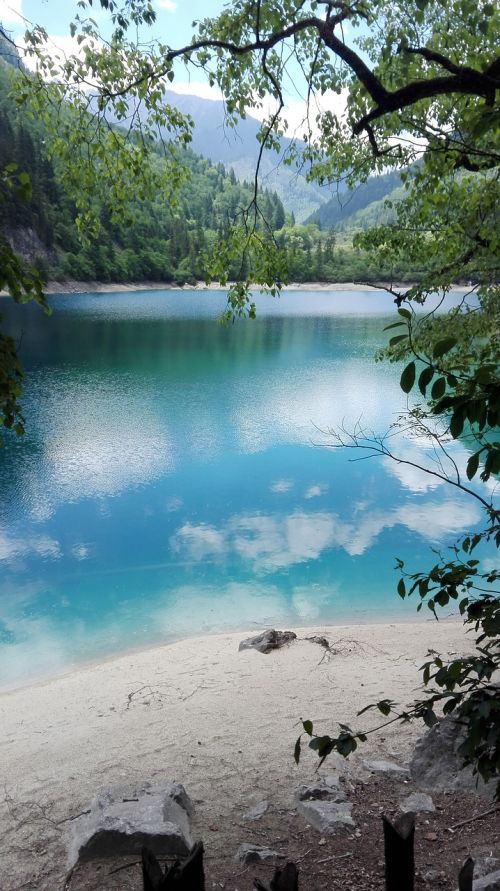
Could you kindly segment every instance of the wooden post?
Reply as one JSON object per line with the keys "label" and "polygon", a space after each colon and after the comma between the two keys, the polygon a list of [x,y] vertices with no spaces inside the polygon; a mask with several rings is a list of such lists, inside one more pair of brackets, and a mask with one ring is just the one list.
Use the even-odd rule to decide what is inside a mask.
{"label": "wooden post", "polygon": [[414,891],[414,846],[415,816],[412,812],[399,816],[392,823],[387,817],[383,816],[385,862],[386,886],[386,891]]}
{"label": "wooden post", "polygon": [[474,860],[470,857],[468,857],[459,873],[459,891],[473,891]]}
{"label": "wooden post", "polygon": [[298,880],[298,872],[297,868],[293,862],[287,862],[284,868],[281,870],[277,868],[269,886],[266,885],[258,879],[254,879],[254,888],[258,891],[299,891]]}
{"label": "wooden post", "polygon": [[173,866],[169,869],[164,874],[154,854],[145,846],[142,850],[143,884],[144,891],[205,891],[205,886],[203,862],[203,844],[199,841],[192,849],[187,859],[182,862],[176,861]]}

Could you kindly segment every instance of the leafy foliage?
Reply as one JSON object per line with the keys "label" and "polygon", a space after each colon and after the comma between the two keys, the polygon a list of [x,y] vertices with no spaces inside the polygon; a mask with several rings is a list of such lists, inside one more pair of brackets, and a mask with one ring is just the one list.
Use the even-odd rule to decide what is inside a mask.
{"label": "leafy foliage", "polygon": [[[16,345],[12,338],[0,331],[0,425],[13,430],[18,436],[24,432],[24,420],[18,400],[21,392],[23,373],[17,356]],[[41,281],[36,269],[26,269],[14,252],[8,241],[0,235],[0,290],[5,289],[11,298],[18,303],[34,300],[45,307]],[[18,172],[15,164],[12,163],[0,169],[0,206],[3,196],[14,193],[19,201],[29,199],[31,192],[31,183],[26,171]]]}

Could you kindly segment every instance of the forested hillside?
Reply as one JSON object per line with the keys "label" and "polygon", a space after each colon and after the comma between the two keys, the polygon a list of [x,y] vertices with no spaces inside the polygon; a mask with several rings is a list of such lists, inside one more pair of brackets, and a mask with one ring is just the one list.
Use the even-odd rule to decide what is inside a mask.
{"label": "forested hillside", "polygon": [[[184,151],[183,161],[190,172],[175,207],[160,199],[134,204],[133,223],[113,223],[101,207],[99,239],[82,240],[75,224],[77,210],[62,188],[57,168],[46,154],[46,134],[36,121],[22,116],[9,96],[9,80],[19,62],[5,40],[0,61],[0,170],[15,163],[17,171],[28,173],[31,184],[31,197],[22,201],[14,190],[0,184],[0,230],[16,250],[35,265],[44,279],[131,282],[152,280],[182,284],[204,279],[207,259],[253,198],[253,184],[238,180],[233,169],[199,156],[190,150]],[[274,238],[285,255],[289,280],[332,282],[352,281],[409,280],[418,278],[423,270],[408,267],[403,259],[397,267],[379,263],[352,245],[355,231],[363,228],[363,215],[384,213],[383,197],[397,182],[397,174],[369,180],[348,198],[331,200],[305,225],[297,225],[293,213],[287,213],[276,192],[260,189],[258,201],[262,215],[261,230],[264,238]],[[236,259],[229,271],[229,278],[241,279],[250,274],[245,264]],[[345,230],[336,234],[333,228]]]}
{"label": "forested hillside", "polygon": [[322,228],[343,228],[356,226],[355,220],[363,219],[361,212],[368,209],[376,203],[379,210],[378,220],[371,219],[370,224],[385,222],[389,215],[382,202],[389,196],[393,199],[393,191],[402,185],[398,172],[392,172],[375,177],[370,177],[367,182],[350,191],[341,191],[324,203],[308,218],[307,222],[317,224]]}
{"label": "forested hillside", "polygon": [[[233,169],[239,180],[252,179],[255,171],[260,144],[257,138],[260,125],[256,119],[250,116],[240,121],[233,130],[225,125],[225,110],[223,102],[167,91],[166,99],[183,113],[191,115],[195,123],[192,146],[194,151]],[[293,213],[298,222],[302,222],[317,208],[332,196],[332,187],[320,185],[306,180],[306,168],[302,169],[299,159],[290,166],[281,163],[281,156],[290,148],[291,138],[280,137],[281,153],[265,151],[260,162],[261,181],[264,187],[276,192],[282,201],[286,210]],[[300,152],[306,146],[298,139],[297,146]]]}
{"label": "forested hillside", "polygon": [[[134,225],[113,225],[102,211],[98,243],[82,244],[75,225],[76,209],[65,196],[58,182],[57,170],[44,154],[44,133],[33,121],[20,119],[17,110],[8,97],[9,68],[0,62],[0,168],[15,162],[18,170],[29,173],[32,189],[31,199],[22,202],[12,190],[4,190],[0,204],[0,226],[15,247],[28,254],[45,276],[90,280],[115,281],[152,279],[183,282],[203,277],[203,256],[212,250],[234,219],[252,201],[251,185],[237,182],[233,171],[227,172],[222,164],[215,165],[189,151],[185,152],[183,160],[189,171],[189,179],[182,189],[178,206],[174,208],[164,202],[136,204],[133,209]],[[286,221],[283,205],[275,194],[263,190],[259,198],[261,209],[273,230],[280,230]]]}

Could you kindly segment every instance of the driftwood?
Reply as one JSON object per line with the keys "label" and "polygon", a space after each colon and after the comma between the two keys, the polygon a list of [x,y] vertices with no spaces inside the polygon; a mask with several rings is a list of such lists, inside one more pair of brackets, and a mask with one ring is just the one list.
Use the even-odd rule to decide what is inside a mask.
{"label": "driftwood", "polygon": [[142,848],[143,891],[204,891],[205,887],[203,859],[203,842],[198,842],[192,849],[187,859],[182,862],[177,861],[169,868],[164,873],[154,854],[146,847]]}
{"label": "driftwood", "polygon": [[294,863],[288,862],[282,870],[277,868],[269,886],[265,884],[254,878],[254,888],[258,891],[299,891],[298,880],[298,870]]}
{"label": "driftwood", "polygon": [[414,849],[415,815],[410,812],[397,817],[392,823],[385,815],[383,819],[385,856],[386,891],[414,891]]}

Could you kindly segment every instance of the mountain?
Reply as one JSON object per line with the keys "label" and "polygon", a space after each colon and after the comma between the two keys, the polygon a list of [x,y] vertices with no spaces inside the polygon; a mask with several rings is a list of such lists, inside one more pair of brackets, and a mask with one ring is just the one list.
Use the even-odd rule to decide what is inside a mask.
{"label": "mountain", "polygon": [[[33,262],[43,276],[63,279],[134,281],[149,280],[184,282],[202,278],[205,253],[214,251],[242,209],[248,206],[252,197],[251,187],[241,182],[221,164],[216,165],[187,149],[180,159],[189,171],[189,180],[180,187],[178,208],[160,198],[149,201],[135,201],[131,208],[134,222],[112,223],[104,206],[100,208],[100,232],[97,241],[82,244],[75,225],[76,208],[62,186],[56,163],[45,156],[46,133],[43,122],[23,116],[9,94],[11,69],[0,59],[0,172],[14,161],[19,170],[29,175],[31,195],[22,201],[17,192],[0,179],[0,235],[28,261]],[[266,190],[259,192],[259,205],[272,230],[280,231],[285,223],[285,212],[278,195]],[[233,278],[242,273],[241,260],[236,259],[230,271]]]}
{"label": "mountain", "polygon": [[318,225],[321,229],[361,227],[365,228],[362,221],[369,221],[369,225],[384,222],[388,217],[388,209],[383,205],[386,198],[398,196],[392,196],[393,191],[401,188],[401,181],[399,173],[393,172],[387,174],[370,178],[352,191],[340,193],[321,205],[315,212],[310,215],[306,222]]}
{"label": "mountain", "polygon": [[9,32],[5,29],[0,20],[0,58],[12,66],[19,69],[23,67],[16,48],[11,41]]}
{"label": "mountain", "polygon": [[[253,181],[260,146],[257,137],[260,127],[259,121],[249,116],[240,121],[235,129],[226,127],[224,105],[222,101],[206,99],[193,95],[166,91],[165,100],[184,114],[190,114],[195,124],[191,146],[194,152],[233,169],[239,181]],[[314,183],[308,183],[303,172],[296,166],[286,167],[279,161],[293,141],[284,136],[281,140],[282,152],[264,151],[260,171],[260,185],[278,194],[288,212],[293,212],[298,223],[303,221],[330,197],[332,191],[331,187],[322,187]],[[297,140],[299,148],[305,144]]]}

